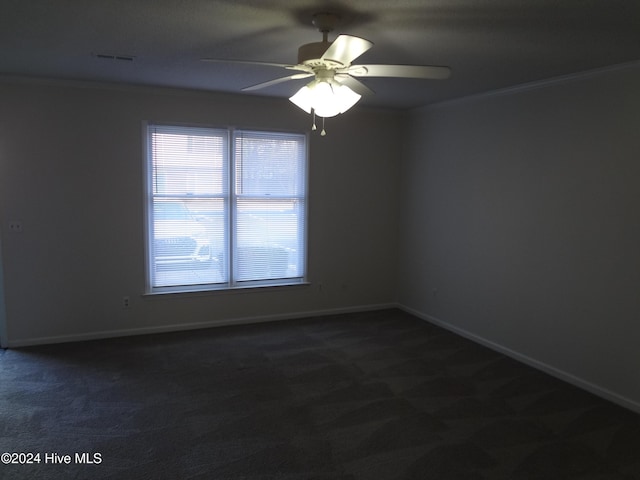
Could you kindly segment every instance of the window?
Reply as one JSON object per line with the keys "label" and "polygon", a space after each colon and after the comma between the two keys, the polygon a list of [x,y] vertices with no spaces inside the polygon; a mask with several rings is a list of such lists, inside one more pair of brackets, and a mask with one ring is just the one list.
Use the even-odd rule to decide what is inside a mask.
{"label": "window", "polygon": [[152,293],[233,288],[237,287],[302,283],[305,277],[306,257],[306,135],[300,134],[160,125],[147,125],[147,193],[146,197],[147,231],[147,290]]}

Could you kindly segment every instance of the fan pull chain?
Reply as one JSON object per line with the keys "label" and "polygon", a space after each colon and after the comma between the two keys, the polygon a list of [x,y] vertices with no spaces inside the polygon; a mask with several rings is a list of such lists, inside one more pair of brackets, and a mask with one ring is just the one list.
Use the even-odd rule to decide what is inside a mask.
{"label": "fan pull chain", "polygon": [[[313,119],[311,131],[315,131],[317,130],[316,121],[316,114],[315,109],[312,109]],[[322,117],[322,127],[321,136],[326,136],[325,125],[325,119],[326,118]]]}

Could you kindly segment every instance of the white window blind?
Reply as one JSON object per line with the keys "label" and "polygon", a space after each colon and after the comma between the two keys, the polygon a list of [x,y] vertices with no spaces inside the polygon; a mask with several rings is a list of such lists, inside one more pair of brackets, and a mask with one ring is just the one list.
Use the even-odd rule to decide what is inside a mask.
{"label": "white window blind", "polygon": [[159,125],[149,125],[148,130],[147,180],[147,213],[148,289],[152,292],[230,288],[245,286],[299,283],[304,279],[306,262],[306,135],[296,134]]}

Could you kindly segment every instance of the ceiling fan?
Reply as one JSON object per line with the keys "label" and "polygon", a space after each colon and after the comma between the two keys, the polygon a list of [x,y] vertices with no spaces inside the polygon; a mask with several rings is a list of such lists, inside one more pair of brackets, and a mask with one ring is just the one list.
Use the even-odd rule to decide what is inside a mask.
{"label": "ceiling fan", "polygon": [[288,81],[314,77],[311,82],[300,89],[290,100],[305,111],[321,117],[332,117],[349,109],[363,96],[375,93],[357,78],[376,77],[415,78],[420,79],[446,79],[451,75],[451,69],[446,66],[359,64],[353,65],[352,62],[371,48],[373,43],[363,38],[342,34],[332,42],[328,42],[328,35],[334,28],[340,18],[336,13],[318,13],[313,16],[312,23],[323,35],[323,41],[305,44],[298,48],[298,63],[294,65],[250,61],[224,60],[205,58],[203,61],[241,63],[277,67],[299,72],[244,88],[243,92],[261,89]]}

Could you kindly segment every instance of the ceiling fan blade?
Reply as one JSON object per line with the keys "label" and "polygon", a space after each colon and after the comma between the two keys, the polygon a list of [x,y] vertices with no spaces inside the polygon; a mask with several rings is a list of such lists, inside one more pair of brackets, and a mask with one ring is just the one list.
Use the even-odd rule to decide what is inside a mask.
{"label": "ceiling fan blade", "polygon": [[344,73],[345,74],[336,74],[334,77],[335,80],[344,85],[348,87],[356,93],[363,96],[366,95],[372,95],[376,93],[363,83],[355,78],[348,74]]}
{"label": "ceiling fan blade", "polygon": [[226,59],[207,58],[203,58],[200,60],[205,62],[222,63],[226,63],[245,64],[263,66],[269,66],[285,68],[290,65],[276,63],[244,60]]}
{"label": "ceiling fan blade", "polygon": [[312,72],[311,68],[305,65],[294,65],[266,62],[252,61],[242,60],[224,59],[204,58],[200,59],[205,62],[217,63],[238,64],[242,64],[260,66],[276,67],[283,68],[291,70],[298,70],[308,72]]}
{"label": "ceiling fan blade", "polygon": [[451,68],[444,66],[426,66],[404,65],[353,65],[344,72],[357,77],[393,77],[408,78],[431,79],[445,79],[450,77],[451,73]]}
{"label": "ceiling fan blade", "polygon": [[333,43],[329,47],[322,56],[321,59],[334,61],[342,64],[346,66],[350,65],[352,61],[364,53],[372,47],[373,43],[363,38],[347,35],[339,35]]}
{"label": "ceiling fan blade", "polygon": [[242,91],[251,91],[260,89],[264,88],[281,83],[291,80],[301,79],[313,76],[313,73],[302,73],[300,74],[295,74],[254,85],[242,89]]}

